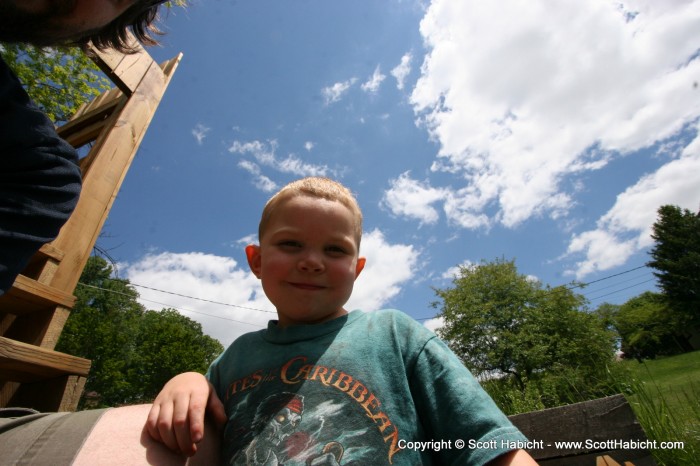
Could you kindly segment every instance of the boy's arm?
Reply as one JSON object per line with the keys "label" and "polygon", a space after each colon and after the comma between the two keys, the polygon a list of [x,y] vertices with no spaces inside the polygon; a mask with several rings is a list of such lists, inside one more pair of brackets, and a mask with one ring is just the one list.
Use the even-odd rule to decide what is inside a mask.
{"label": "boy's arm", "polygon": [[209,413],[217,426],[222,426],[227,420],[223,405],[218,398],[214,389],[203,375],[195,372],[187,372],[179,375],[167,382],[155,400],[150,410],[146,424],[147,431],[153,439],[162,443],[172,450],[191,457],[197,450],[196,444],[202,440],[204,433],[204,423],[205,411]]}
{"label": "boy's arm", "polygon": [[409,380],[421,423],[425,429],[427,438],[450,440],[459,439],[481,441],[486,447],[475,449],[443,449],[438,454],[442,464],[461,464],[516,465],[521,466],[537,465],[524,450],[508,450],[499,440],[525,440],[524,436],[511,423],[464,365],[440,339],[432,338],[422,348]]}

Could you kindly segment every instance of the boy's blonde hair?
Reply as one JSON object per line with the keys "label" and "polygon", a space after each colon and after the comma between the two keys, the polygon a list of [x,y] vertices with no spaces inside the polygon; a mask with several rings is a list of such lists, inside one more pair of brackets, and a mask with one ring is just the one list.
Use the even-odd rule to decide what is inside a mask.
{"label": "boy's blonde hair", "polygon": [[355,237],[358,249],[359,248],[362,232],[362,224],[363,218],[361,210],[355,198],[350,190],[340,183],[331,179],[322,177],[307,177],[290,183],[285,186],[269,199],[263,210],[259,226],[258,235],[261,240],[275,211],[280,205],[286,201],[298,196],[305,196],[339,202],[349,209],[354,218]]}

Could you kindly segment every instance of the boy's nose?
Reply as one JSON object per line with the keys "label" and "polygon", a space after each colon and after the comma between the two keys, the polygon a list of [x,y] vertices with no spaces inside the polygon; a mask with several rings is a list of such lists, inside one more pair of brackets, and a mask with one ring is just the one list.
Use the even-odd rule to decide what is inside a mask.
{"label": "boy's nose", "polygon": [[298,265],[299,269],[305,272],[319,272],[323,270],[323,262],[317,254],[313,253],[309,253],[299,260]]}

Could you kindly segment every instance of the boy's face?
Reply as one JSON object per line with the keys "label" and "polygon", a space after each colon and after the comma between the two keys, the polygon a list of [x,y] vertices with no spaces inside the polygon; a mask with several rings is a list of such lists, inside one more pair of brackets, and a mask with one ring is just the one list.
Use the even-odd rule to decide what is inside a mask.
{"label": "boy's face", "polygon": [[364,267],[365,259],[358,257],[358,246],[355,238],[354,219],[350,210],[339,202],[305,196],[294,196],[277,207],[258,246],[250,245],[245,249],[252,272],[261,280],[264,291],[277,310],[280,328],[291,325],[320,323],[347,314],[343,307],[349,298],[356,278]]}

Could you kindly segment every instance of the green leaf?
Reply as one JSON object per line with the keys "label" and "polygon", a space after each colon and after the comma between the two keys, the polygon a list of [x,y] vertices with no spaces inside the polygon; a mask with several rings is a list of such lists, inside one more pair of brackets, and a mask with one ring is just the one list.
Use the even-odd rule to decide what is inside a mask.
{"label": "green leaf", "polygon": [[77,110],[80,106],[111,87],[111,83],[88,57],[77,48],[53,49],[39,49],[26,44],[3,44],[2,57],[17,75],[35,104],[41,109],[57,124],[67,121]]}

